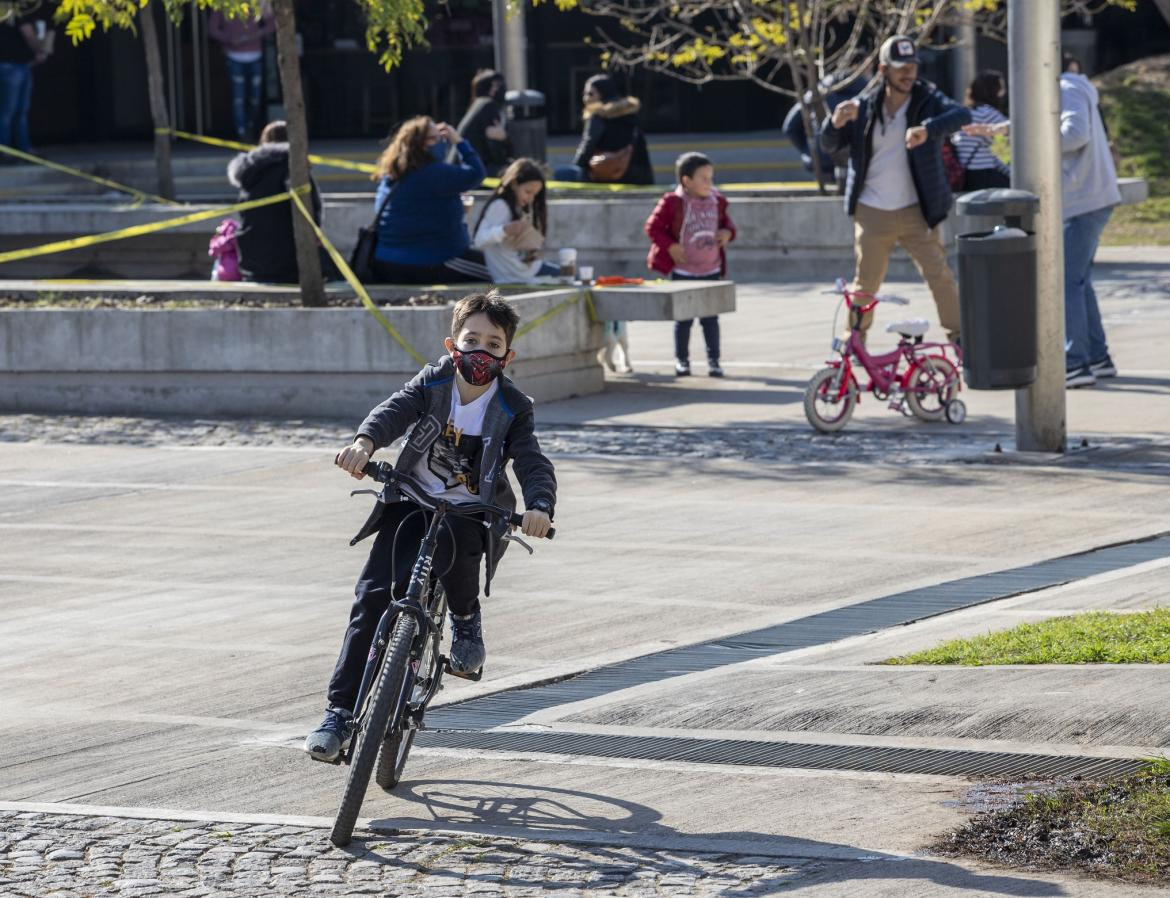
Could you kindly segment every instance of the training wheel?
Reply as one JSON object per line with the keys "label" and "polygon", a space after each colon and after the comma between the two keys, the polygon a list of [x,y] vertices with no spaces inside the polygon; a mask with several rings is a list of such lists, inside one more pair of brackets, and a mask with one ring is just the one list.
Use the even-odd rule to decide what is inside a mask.
{"label": "training wheel", "polygon": [[966,407],[964,402],[958,398],[948,401],[945,407],[945,416],[947,421],[952,424],[957,425],[963,423],[966,418]]}

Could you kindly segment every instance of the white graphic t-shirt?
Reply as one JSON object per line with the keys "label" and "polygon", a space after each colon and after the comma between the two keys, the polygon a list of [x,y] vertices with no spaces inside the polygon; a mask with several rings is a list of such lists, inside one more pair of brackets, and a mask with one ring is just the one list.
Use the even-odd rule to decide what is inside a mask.
{"label": "white graphic t-shirt", "polygon": [[907,112],[909,105],[908,101],[903,103],[892,119],[884,117],[874,121],[872,133],[872,156],[866,173],[864,186],[858,200],[862,204],[876,209],[887,210],[903,209],[918,202],[910,167],[909,152],[906,148]]}
{"label": "white graphic t-shirt", "polygon": [[425,485],[430,496],[456,503],[480,502],[477,467],[484,447],[482,432],[486,410],[498,391],[499,380],[494,378],[488,389],[470,404],[462,404],[457,386],[452,387],[452,401],[448,422],[428,451],[419,461],[410,473]]}

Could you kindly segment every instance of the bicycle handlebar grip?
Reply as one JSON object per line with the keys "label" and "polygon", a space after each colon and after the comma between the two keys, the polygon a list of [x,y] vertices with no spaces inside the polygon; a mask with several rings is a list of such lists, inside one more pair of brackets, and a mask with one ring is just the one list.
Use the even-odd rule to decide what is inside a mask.
{"label": "bicycle handlebar grip", "polygon": [[[523,523],[523,516],[515,513],[511,515],[509,520],[511,524],[520,527]],[[556,530],[550,527],[544,538],[551,539],[554,537]]]}
{"label": "bicycle handlebar grip", "polygon": [[370,461],[363,467],[362,472],[364,475],[369,476],[376,481],[385,483],[388,478],[384,469],[385,463],[381,462]]}

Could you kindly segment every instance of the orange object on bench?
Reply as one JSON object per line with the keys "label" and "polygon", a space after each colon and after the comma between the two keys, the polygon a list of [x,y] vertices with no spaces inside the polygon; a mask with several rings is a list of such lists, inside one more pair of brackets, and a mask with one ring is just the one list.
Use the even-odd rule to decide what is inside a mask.
{"label": "orange object on bench", "polygon": [[605,276],[597,277],[594,281],[595,286],[611,286],[634,285],[640,285],[644,284],[644,278],[630,278],[618,276]]}

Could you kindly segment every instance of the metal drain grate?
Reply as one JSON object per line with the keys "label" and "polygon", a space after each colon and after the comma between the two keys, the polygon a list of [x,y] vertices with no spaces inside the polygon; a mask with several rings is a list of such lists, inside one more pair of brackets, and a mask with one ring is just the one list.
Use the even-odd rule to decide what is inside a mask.
{"label": "metal drain grate", "polygon": [[548,685],[502,692],[431,710],[428,714],[427,724],[438,729],[485,730],[515,722],[531,714],[574,702],[592,699],[631,687],[869,633],[953,611],[1170,556],[1170,536],[1163,536],[1099,549],[998,572],[959,579],[932,586],[905,591],[734,636],[644,656],[588,672]]}
{"label": "metal drain grate", "polygon": [[938,775],[1018,778],[1064,776],[1101,777],[1133,773],[1142,767],[1141,760],[1036,754],[736,740],[630,736],[603,734],[545,732],[452,732],[424,731],[418,735],[419,746],[663,761],[680,761],[713,764]]}

